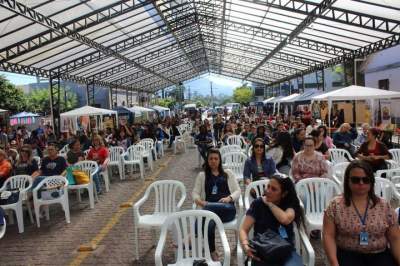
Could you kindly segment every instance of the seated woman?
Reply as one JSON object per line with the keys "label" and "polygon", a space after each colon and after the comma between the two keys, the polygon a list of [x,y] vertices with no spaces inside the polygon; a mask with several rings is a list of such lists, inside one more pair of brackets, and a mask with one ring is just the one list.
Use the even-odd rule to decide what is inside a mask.
{"label": "seated woman", "polygon": [[67,160],[68,164],[72,165],[76,163],[85,159],[84,153],[82,151],[80,142],[78,138],[75,138],[69,145],[69,150],[67,153]]}
{"label": "seated woman", "polygon": [[303,223],[304,217],[295,189],[293,182],[288,178],[282,177],[278,175],[273,175],[265,189],[265,195],[253,201],[247,212],[243,222],[239,230],[239,238],[244,251],[248,257],[252,259],[252,266],[261,266],[266,264],[257,257],[254,250],[249,247],[249,242],[248,238],[249,232],[253,227],[255,234],[259,233],[261,234],[265,232],[269,229],[281,235],[282,238],[286,238],[293,246],[293,250],[290,256],[286,258],[277,258],[284,263],[279,265],[287,266],[298,266],[303,265],[301,257],[295,252],[294,245],[294,240],[293,221],[299,226]]}
{"label": "seated woman", "polygon": [[328,259],[331,266],[370,266],[381,265],[389,266],[400,265],[400,228],[396,220],[396,214],[390,203],[375,195],[374,188],[375,181],[374,174],[369,164],[360,160],[355,160],[350,163],[345,172],[344,177],[344,185],[343,194],[334,198],[330,203],[325,211],[323,223],[323,245]]}
{"label": "seated woman", "polygon": [[294,131],[292,141],[293,148],[296,153],[302,150],[304,142],[305,136],[305,129],[303,128],[299,128]]}
{"label": "seated woman", "polygon": [[356,153],[358,159],[366,161],[372,168],[374,172],[380,170],[387,169],[387,166],[385,160],[392,158],[388,151],[387,147],[381,142],[377,139],[379,135],[379,130],[375,128],[370,128],[367,133],[367,138],[366,142],[364,142]]}
{"label": "seated woman", "polygon": [[257,138],[253,140],[252,145],[253,150],[252,151],[252,156],[246,160],[244,167],[243,175],[244,181],[246,185],[250,184],[253,181],[258,181],[261,177],[265,177],[270,178],[276,171],[276,167],[273,159],[266,157],[264,140],[261,138]]}
{"label": "seated woman", "polygon": [[343,123],[339,128],[333,135],[333,141],[337,148],[346,149],[353,156],[355,151],[352,145],[351,145],[353,141],[354,140],[358,137],[357,131],[355,127],[351,127],[349,123]]}
{"label": "seated woman", "polygon": [[281,173],[288,175],[291,167],[291,162],[294,156],[294,152],[291,140],[291,135],[287,132],[281,131],[276,134],[271,145],[267,151],[267,156],[270,156],[274,161],[276,165],[277,170]]}
{"label": "seated woman", "polygon": [[7,155],[5,151],[0,149],[0,188],[2,187],[4,182],[8,179],[12,172],[12,166],[8,159],[7,160]]}
{"label": "seated woman", "polygon": [[15,163],[13,174],[16,175],[27,175],[31,176],[34,172],[38,170],[38,162],[32,158],[32,151],[30,145],[23,145],[20,152],[18,161]]}
{"label": "seated woman", "polygon": [[292,162],[292,174],[295,181],[296,182],[300,181],[301,179],[315,177],[328,177],[328,171],[329,167],[324,157],[321,153],[315,151],[315,140],[311,137],[306,137],[304,143],[304,150],[296,154]]}
{"label": "seated woman", "polygon": [[321,132],[323,133],[324,142],[328,148],[329,149],[334,147],[333,140],[329,135],[328,137],[327,127],[323,125],[319,125],[317,129]]}
{"label": "seated woman", "polygon": [[329,158],[328,148],[325,143],[324,141],[323,132],[320,131],[316,129],[314,129],[310,132],[310,136],[314,138],[315,142],[315,151],[320,152],[323,156],[324,154],[324,158],[327,159]]}
{"label": "seated woman", "polygon": [[[230,170],[224,171],[222,164],[221,155],[218,149],[210,149],[208,152],[207,159],[204,165],[204,171],[197,176],[192,194],[192,197],[197,206],[215,213],[220,217],[223,223],[231,221],[235,218],[236,212],[234,202],[239,199],[241,192],[239,185],[234,174]],[[210,251],[212,252],[211,256],[214,261],[219,261],[217,252],[216,254],[215,241],[215,223],[210,224],[208,230],[208,236]]]}
{"label": "seated woman", "polygon": [[[89,151],[87,158],[89,160],[91,160],[96,161],[101,171],[106,170],[104,164],[108,157],[108,149],[104,146],[103,139],[98,135],[94,135],[93,138],[92,142],[93,146]],[[95,175],[93,179],[98,193],[101,193],[101,189],[100,182],[98,175]]]}
{"label": "seated woman", "polygon": [[208,149],[212,146],[212,135],[211,133],[207,131],[207,129],[206,125],[201,125],[199,129],[199,133],[195,138],[195,143],[198,147],[199,152],[202,157],[204,160],[205,162],[207,159],[207,153]]}

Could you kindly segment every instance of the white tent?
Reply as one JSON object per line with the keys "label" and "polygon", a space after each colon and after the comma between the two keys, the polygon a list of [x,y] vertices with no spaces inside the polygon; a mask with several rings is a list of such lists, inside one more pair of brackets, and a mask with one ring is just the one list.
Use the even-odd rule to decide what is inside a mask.
{"label": "white tent", "polygon": [[0,113],[7,112],[8,112],[8,110],[0,109]]}
{"label": "white tent", "polygon": [[285,97],[278,100],[278,112],[280,109],[280,104],[287,104],[285,105],[285,109],[284,113],[286,114],[290,113],[289,112],[288,104],[293,103],[295,103],[292,101],[300,95],[299,93],[295,93]]}
{"label": "white tent", "polygon": [[263,103],[266,104],[272,101],[275,97],[271,97],[269,98],[264,100]]}
{"label": "white tent", "polygon": [[152,107],[154,109],[159,112],[164,114],[168,116],[170,116],[170,109],[168,108],[156,105]]}
{"label": "white tent", "polygon": [[333,101],[339,101],[360,100],[371,100],[371,110],[374,110],[374,100],[381,99],[385,99],[400,98],[400,92],[397,92],[366,87],[353,85],[344,88],[332,91],[319,95],[312,97],[312,101],[328,101],[328,122],[330,126],[330,119],[332,104]]}
{"label": "white tent", "polygon": [[[117,111],[100,108],[93,107],[88,105],[60,114],[62,129],[61,131],[68,131],[70,125],[71,126],[72,126],[74,130],[78,129],[78,122],[77,122],[79,117],[88,116],[96,116],[100,118],[99,121],[99,129],[103,129],[103,116],[108,115],[115,115],[117,123],[118,123],[118,115]],[[72,124],[69,123],[72,122]]]}
{"label": "white tent", "polygon": [[137,112],[141,113],[142,112],[156,112],[153,109],[147,108],[140,106],[134,106],[130,108],[127,108],[132,112]]}

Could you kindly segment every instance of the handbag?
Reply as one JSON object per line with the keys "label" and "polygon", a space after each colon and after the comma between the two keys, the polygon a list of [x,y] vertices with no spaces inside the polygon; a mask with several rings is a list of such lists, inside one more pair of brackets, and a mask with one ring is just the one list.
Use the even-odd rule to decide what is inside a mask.
{"label": "handbag", "polygon": [[79,170],[73,170],[73,175],[75,180],[77,184],[86,184],[90,183],[90,179],[88,175],[83,171]]}
{"label": "handbag", "polygon": [[20,191],[18,190],[12,190],[14,191],[8,190],[10,191],[3,191],[0,196],[0,205],[4,205],[13,204],[19,201]]}
{"label": "handbag", "polygon": [[199,260],[194,260],[193,262],[193,266],[208,266],[208,265],[205,259],[201,259]]}
{"label": "handbag", "polygon": [[249,240],[249,246],[256,251],[256,256],[260,258],[264,262],[269,265],[269,264],[278,265],[282,265],[285,261],[290,255],[293,249],[292,245],[286,240],[282,238],[279,234],[269,229],[267,231],[261,234],[259,233],[252,239],[254,240]]}

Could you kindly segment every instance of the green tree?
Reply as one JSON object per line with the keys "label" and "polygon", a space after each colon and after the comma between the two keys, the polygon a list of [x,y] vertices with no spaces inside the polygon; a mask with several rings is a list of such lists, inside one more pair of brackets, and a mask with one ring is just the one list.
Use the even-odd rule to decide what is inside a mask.
{"label": "green tree", "polygon": [[26,107],[26,98],[24,94],[22,89],[18,88],[7,80],[4,76],[0,75],[0,108],[8,110],[14,113],[23,111]]}
{"label": "green tree", "polygon": [[241,86],[236,88],[235,89],[233,93],[233,100],[238,103],[244,104],[248,104],[253,98],[253,91],[251,87],[247,86],[247,84],[245,84]]}
{"label": "green tree", "polygon": [[[50,92],[49,88],[43,88],[41,89],[37,89],[28,94],[28,98],[27,107],[30,111],[40,113],[50,113]],[[60,88],[60,108],[61,108],[60,112],[70,111],[78,106],[78,99],[76,93],[64,88]]]}
{"label": "green tree", "polygon": [[158,101],[158,105],[168,108],[173,109],[174,105],[175,107],[176,102],[173,98],[167,97],[169,98],[159,99]]}

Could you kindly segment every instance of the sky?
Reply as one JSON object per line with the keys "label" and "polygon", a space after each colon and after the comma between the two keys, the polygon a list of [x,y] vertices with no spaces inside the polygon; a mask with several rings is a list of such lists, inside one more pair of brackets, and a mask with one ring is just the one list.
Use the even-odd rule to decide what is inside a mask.
{"label": "sky", "polygon": [[[242,81],[237,79],[225,77],[225,76],[213,74],[206,74],[194,79],[183,83],[186,89],[190,88],[191,94],[195,91],[202,95],[210,95],[210,82],[212,82],[213,89],[213,93],[215,96],[221,94],[232,95],[235,88],[242,85]],[[16,85],[23,85],[31,83],[36,83],[36,77],[32,76],[3,72],[0,71],[0,75],[4,75],[10,82]]]}

